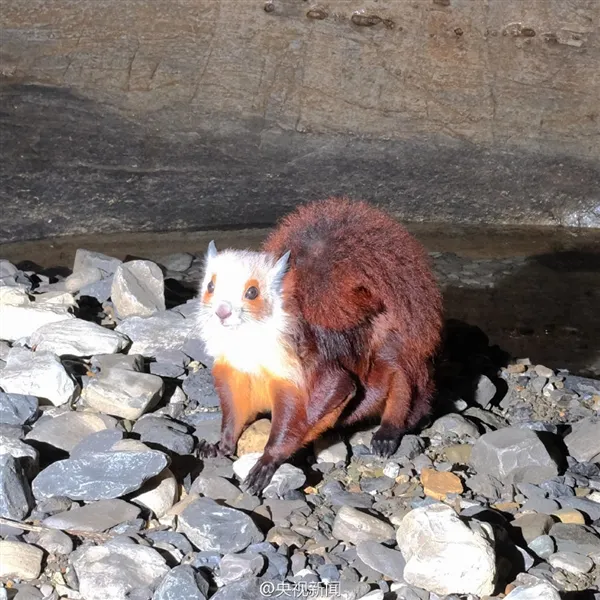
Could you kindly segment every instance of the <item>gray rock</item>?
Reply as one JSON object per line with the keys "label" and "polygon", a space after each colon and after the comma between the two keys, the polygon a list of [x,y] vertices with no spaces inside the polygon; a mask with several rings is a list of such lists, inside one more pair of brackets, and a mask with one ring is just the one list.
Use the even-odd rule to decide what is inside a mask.
{"label": "gray rock", "polygon": [[153,545],[167,544],[180,550],[183,555],[188,554],[193,552],[193,548],[191,544],[183,534],[172,531],[157,531],[149,531],[143,536],[152,541]]}
{"label": "gray rock", "polygon": [[241,490],[227,479],[223,477],[200,474],[194,481],[191,486],[189,492],[191,494],[197,494],[211,498],[215,500],[219,500],[232,501],[242,494]]}
{"label": "gray rock", "polygon": [[321,487],[320,492],[332,506],[348,506],[356,508],[364,508],[368,509],[372,507],[374,500],[370,494],[364,493],[352,493],[344,490],[341,482],[334,480],[327,483]]}
{"label": "gray rock", "polygon": [[528,547],[534,554],[543,559],[547,559],[549,556],[555,552],[556,546],[553,538],[548,535],[541,535],[531,541],[528,545]]}
{"label": "gray rock", "polygon": [[55,496],[65,496],[73,500],[83,500],[88,501],[117,498],[140,488],[144,482],[158,474],[168,465],[168,458],[162,452],[151,450],[149,451],[130,451],[91,453],[78,458],[72,458],[55,462],[39,473],[32,483],[32,490],[37,500]]}
{"label": "gray rock", "polygon": [[74,293],[85,287],[101,281],[103,277],[103,272],[99,269],[95,267],[86,267],[69,275],[63,282],[64,288],[67,292]]}
{"label": "gray rock", "polygon": [[78,249],[75,256],[73,268],[73,272],[77,273],[90,268],[96,268],[100,270],[104,276],[112,275],[120,264],[122,264],[122,260],[97,252],[91,251],[84,249]]}
{"label": "gray rock", "polygon": [[395,582],[404,582],[404,569],[406,564],[402,555],[399,551],[391,549],[376,542],[365,541],[357,544],[356,549],[358,557],[367,565],[376,571],[381,573]]}
{"label": "gray rock", "polygon": [[0,556],[2,559],[0,562],[0,577],[5,578],[17,578],[26,581],[36,579],[41,574],[43,555],[43,551],[39,548],[35,546],[21,542],[15,541],[0,540]]}
{"label": "gray rock", "polygon": [[594,564],[592,560],[586,556],[572,552],[557,552],[548,557],[548,562],[552,567],[564,570],[570,573],[579,574],[585,574],[589,572],[594,568]]}
{"label": "gray rock", "polygon": [[139,434],[141,440],[145,443],[159,447],[181,455],[191,454],[194,448],[195,443],[193,437],[187,433],[188,429],[186,425],[177,422],[166,417],[157,417],[153,415],[147,415],[138,420],[133,427],[133,432]]}
{"label": "gray rock", "polygon": [[559,509],[560,507],[559,503],[554,500],[546,498],[539,497],[535,497],[528,500],[524,503],[521,509],[524,511],[534,511],[539,513],[550,514]]}
{"label": "gray rock", "polygon": [[428,429],[427,433],[431,432],[440,434],[444,438],[455,436],[461,438],[466,436],[475,439],[479,437],[479,431],[476,425],[459,414],[451,413],[438,418]]}
{"label": "gray rock", "polygon": [[578,510],[588,516],[591,521],[595,521],[600,519],[600,503],[589,499],[573,496],[561,497],[558,500],[562,508],[572,508]]}
{"label": "gray rock", "polygon": [[180,350],[171,349],[155,353],[155,361],[151,362],[149,366],[151,373],[165,377],[175,378],[179,377],[185,373],[186,367],[190,363],[190,358]]}
{"label": "gray rock", "polygon": [[570,486],[564,484],[559,481],[553,480],[549,480],[541,483],[539,487],[544,491],[551,497],[558,498],[556,497],[571,496],[575,495],[574,489]]}
{"label": "gray rock", "polygon": [[93,369],[101,371],[113,368],[120,368],[139,372],[143,371],[144,365],[144,357],[139,354],[132,354],[130,353],[126,355],[120,354],[99,354],[91,357],[91,365]]}
{"label": "gray rock", "polygon": [[0,434],[0,457],[7,455],[11,456],[19,462],[24,468],[27,475],[31,477],[34,473],[38,463],[38,451],[30,445],[20,440],[18,436],[11,436]]}
{"label": "gray rock", "polygon": [[571,456],[572,456],[580,462],[596,462],[600,456],[600,416],[595,416],[582,419],[571,426],[571,431],[564,439],[566,445]]}
{"label": "gray rock", "polygon": [[[249,577],[249,578],[238,581],[225,586],[220,589],[212,596],[210,600],[259,600],[265,597],[261,587],[261,583],[256,577]],[[276,584],[273,584],[272,590],[276,590]]]}
{"label": "gray rock", "polygon": [[260,554],[246,552],[239,554],[227,554],[221,559],[216,579],[217,583],[220,587],[243,579],[250,576],[255,576],[264,568],[265,562],[265,558]]}
{"label": "gray rock", "polygon": [[72,564],[79,583],[79,590],[84,600],[127,600],[135,598],[135,593],[140,590],[148,590],[152,593],[169,570],[165,560],[155,549],[114,539],[97,546],[83,546],[72,555]]}
{"label": "gray rock", "polygon": [[491,475],[501,481],[509,483],[529,483],[538,484],[557,475],[558,467],[556,460],[548,451],[535,432],[530,430],[513,428],[507,428],[485,434],[478,439],[474,445],[471,456],[471,465],[477,472]]}
{"label": "gray rock", "polygon": [[164,283],[162,271],[158,265],[149,261],[141,260],[136,260],[119,265],[115,271],[111,291],[111,297],[117,311],[118,316],[123,319],[132,316],[148,317],[159,311],[165,311]]}
{"label": "gray rock", "polygon": [[402,520],[397,531],[397,543],[406,561],[404,576],[406,582],[439,595],[456,593],[460,594],[491,595],[495,589],[496,567],[496,558],[490,532],[482,526],[475,530],[467,526],[450,506],[440,503],[411,510]]}
{"label": "gray rock", "polygon": [[5,368],[0,371],[0,386],[5,392],[30,395],[45,399],[54,405],[58,406],[72,401],[79,393],[79,386],[67,372],[56,355],[46,352],[31,352],[20,347],[16,353],[14,347]]}
{"label": "gray rock", "polygon": [[122,351],[129,345],[130,341],[124,334],[111,330],[91,322],[80,319],[72,319],[67,321],[47,324],[36,330],[31,336],[30,343],[37,351],[48,351],[60,356],[70,356],[85,357],[97,354],[112,354]]}
{"label": "gray rock", "polygon": [[306,476],[302,470],[288,463],[283,463],[274,474],[270,482],[263,491],[264,498],[284,497],[289,492],[300,488],[306,483]]}
{"label": "gray rock", "polygon": [[105,531],[121,523],[133,520],[141,513],[139,508],[120,499],[111,499],[95,502],[50,516],[43,521],[43,525],[52,529],[85,531],[90,532],[100,532]]}
{"label": "gray rock", "polygon": [[556,589],[548,582],[541,581],[529,587],[519,586],[514,589],[506,596],[504,600],[561,600],[560,596]]}
{"label": "gray rock", "polygon": [[220,434],[222,418],[222,413],[220,412],[197,412],[184,414],[181,418],[182,421],[187,423],[194,427],[194,435],[199,440],[204,440],[210,443],[217,443],[220,439]]}
{"label": "gray rock", "polygon": [[264,540],[264,535],[248,515],[238,510],[220,505],[212,499],[206,498],[200,498],[191,502],[179,516],[177,530],[186,535],[195,547],[202,551],[215,551],[225,553],[242,551],[251,544],[259,542]]}
{"label": "gray rock", "polygon": [[489,499],[495,500],[501,496],[503,489],[502,483],[496,479],[496,478],[486,474],[477,474],[467,479],[467,487],[475,493]]}
{"label": "gray rock", "polygon": [[477,385],[474,391],[474,401],[483,408],[487,408],[497,392],[496,386],[493,383],[487,376],[481,375],[478,380]]}
{"label": "gray rock", "polygon": [[209,588],[208,583],[199,572],[195,571],[190,565],[179,565],[170,570],[163,579],[153,595],[152,600],[206,600]]}
{"label": "gray rock", "polygon": [[116,421],[106,416],[86,411],[69,411],[52,418],[44,418],[37,422],[31,431],[26,435],[25,439],[40,442],[59,449],[69,452],[79,443],[89,435],[106,429],[110,426],[116,426]]}
{"label": "gray rock", "polygon": [[11,425],[23,425],[32,421],[38,412],[38,400],[35,396],[19,394],[10,394],[0,391],[0,423]]}
{"label": "gray rock", "polygon": [[346,463],[348,456],[348,449],[344,440],[339,440],[335,437],[331,436],[322,436],[313,442],[314,452],[318,463],[331,463],[336,464],[341,462]]}
{"label": "gray rock", "polygon": [[413,460],[423,452],[425,448],[425,444],[421,438],[415,435],[408,434],[403,436],[399,447],[393,456],[391,460],[404,459]]}
{"label": "gray rock", "polygon": [[580,525],[563,523],[557,523],[551,528],[549,535],[554,539],[558,552],[574,552],[586,555],[600,550],[600,537],[596,534],[592,528]]}
{"label": "gray rock", "polygon": [[123,439],[123,430],[114,428],[116,429],[105,429],[90,434],[85,437],[70,450],[70,458],[80,458],[86,454],[110,451],[114,444]]}
{"label": "gray rock", "polygon": [[162,396],[164,389],[164,384],[161,378],[154,375],[113,367],[107,370],[102,371],[99,376],[91,379],[82,392],[82,397],[86,405],[100,412],[132,420],[138,419],[144,412],[155,406]]}
{"label": "gray rock", "polygon": [[528,544],[537,538],[548,533],[553,525],[555,520],[547,514],[529,513],[520,516],[512,521],[511,526],[519,531],[526,543]]}
{"label": "gray rock", "polygon": [[125,319],[117,326],[116,330],[126,335],[132,340],[132,344],[128,352],[140,354],[152,358],[159,352],[169,349],[182,349],[188,337],[194,335],[196,321],[191,318],[187,318],[175,311],[164,311],[147,318],[137,317],[132,317]]}
{"label": "gray rock", "polygon": [[73,504],[71,500],[65,497],[57,497],[59,496],[38,501],[31,517],[40,520],[41,520],[52,514],[55,514],[60,512],[69,510]]}
{"label": "gray rock", "polygon": [[396,483],[394,478],[383,476],[377,477],[361,477],[360,484],[362,491],[369,494],[373,494],[392,489]]}
{"label": "gray rock", "polygon": [[175,253],[163,257],[158,260],[159,264],[160,264],[167,269],[172,271],[181,272],[186,271],[191,265],[194,257],[188,253]]}
{"label": "gray rock", "polygon": [[44,325],[56,322],[62,322],[74,319],[74,315],[66,308],[60,305],[46,304],[37,305],[32,303],[17,305],[2,303],[2,318],[0,321],[0,339],[11,342],[29,337],[38,329]]}
{"label": "gray rock", "polygon": [[57,530],[51,531],[43,531],[36,537],[35,544],[43,549],[50,554],[61,555],[69,555],[73,550],[74,545],[72,540],[68,535],[61,531]]}
{"label": "gray rock", "polygon": [[193,372],[183,380],[182,389],[190,400],[205,408],[211,408],[220,406],[219,398],[215,389],[211,371],[205,368]]}
{"label": "gray rock", "polygon": [[19,461],[6,453],[0,456],[0,517],[21,521],[28,515],[33,505],[33,500],[30,488],[22,466]]}
{"label": "gray rock", "polygon": [[394,538],[395,532],[394,528],[380,519],[350,506],[342,506],[338,511],[333,522],[332,535],[336,539],[356,544],[362,541],[368,541],[383,542]]}
{"label": "gray rock", "polygon": [[105,303],[110,298],[112,289],[112,285],[114,277],[112,275],[98,281],[92,282],[81,286],[78,293],[79,299],[86,296],[94,298],[101,304]]}

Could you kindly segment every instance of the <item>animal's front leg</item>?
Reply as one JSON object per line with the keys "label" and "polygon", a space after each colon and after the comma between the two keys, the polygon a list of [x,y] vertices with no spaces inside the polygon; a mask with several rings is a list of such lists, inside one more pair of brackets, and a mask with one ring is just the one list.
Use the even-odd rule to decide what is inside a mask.
{"label": "animal's front leg", "polygon": [[271,428],[270,435],[261,457],[245,479],[245,484],[250,492],[256,494],[264,489],[279,466],[288,460],[303,446],[317,437],[324,431],[334,425],[343,409],[356,390],[355,381],[347,371],[328,368],[320,371],[316,376],[309,392],[300,389],[286,382],[272,382],[275,387]]}
{"label": "animal's front leg", "polygon": [[247,422],[253,417],[246,408],[250,406],[246,398],[249,388],[249,382],[226,364],[216,363],[213,369],[213,377],[217,393],[219,397],[222,416],[220,442],[212,444],[202,440],[199,444],[199,456],[202,458],[218,456],[230,456],[234,454],[240,437]]}

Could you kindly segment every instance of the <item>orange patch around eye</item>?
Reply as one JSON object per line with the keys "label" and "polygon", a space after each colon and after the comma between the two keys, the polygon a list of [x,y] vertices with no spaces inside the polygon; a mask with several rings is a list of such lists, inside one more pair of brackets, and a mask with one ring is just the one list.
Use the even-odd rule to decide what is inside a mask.
{"label": "orange patch around eye", "polygon": [[[243,294],[244,294],[243,300],[245,308],[256,318],[261,318],[267,316],[267,304],[262,294],[262,291],[258,280],[253,278],[248,280],[245,285]],[[256,298],[251,300],[245,297],[246,291],[251,287],[255,287],[258,289],[259,293]]]}
{"label": "orange patch around eye", "polygon": [[[208,286],[205,286],[203,291],[202,300],[203,303],[207,304],[211,302],[211,298],[213,294],[208,292],[207,287]],[[210,281],[215,287],[216,285],[216,274],[213,274]]]}

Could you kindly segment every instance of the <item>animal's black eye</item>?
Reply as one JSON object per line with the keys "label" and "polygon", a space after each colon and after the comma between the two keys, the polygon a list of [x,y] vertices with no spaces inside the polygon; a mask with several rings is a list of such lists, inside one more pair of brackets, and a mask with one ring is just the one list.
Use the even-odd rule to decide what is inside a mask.
{"label": "animal's black eye", "polygon": [[215,286],[213,282],[214,281],[210,281],[207,286],[207,291],[212,294],[214,292]]}
{"label": "animal's black eye", "polygon": [[254,286],[250,286],[247,290],[244,297],[250,300],[253,300],[257,298],[259,294],[259,290]]}

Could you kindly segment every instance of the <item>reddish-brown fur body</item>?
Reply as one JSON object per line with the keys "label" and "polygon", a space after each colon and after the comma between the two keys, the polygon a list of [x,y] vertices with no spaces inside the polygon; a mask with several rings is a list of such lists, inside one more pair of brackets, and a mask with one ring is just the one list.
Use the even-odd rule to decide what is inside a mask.
{"label": "reddish-brown fur body", "polygon": [[[331,198],[302,206],[284,218],[264,243],[262,250],[280,256],[290,250],[289,268],[283,280],[284,308],[296,323],[291,343],[305,371],[305,389],[273,383],[268,395],[272,411],[271,435],[262,458],[250,474],[247,482],[255,489],[262,487],[278,466],[302,446],[337,424],[349,424],[375,417],[379,418],[381,425],[373,439],[373,451],[386,457],[395,451],[403,433],[412,428],[429,412],[433,390],[431,364],[440,343],[442,324],[442,300],[424,249],[397,221],[371,205],[342,198]],[[216,380],[222,391],[237,378],[216,371]],[[236,404],[233,394],[221,391],[220,396],[231,397],[230,405]]]}

